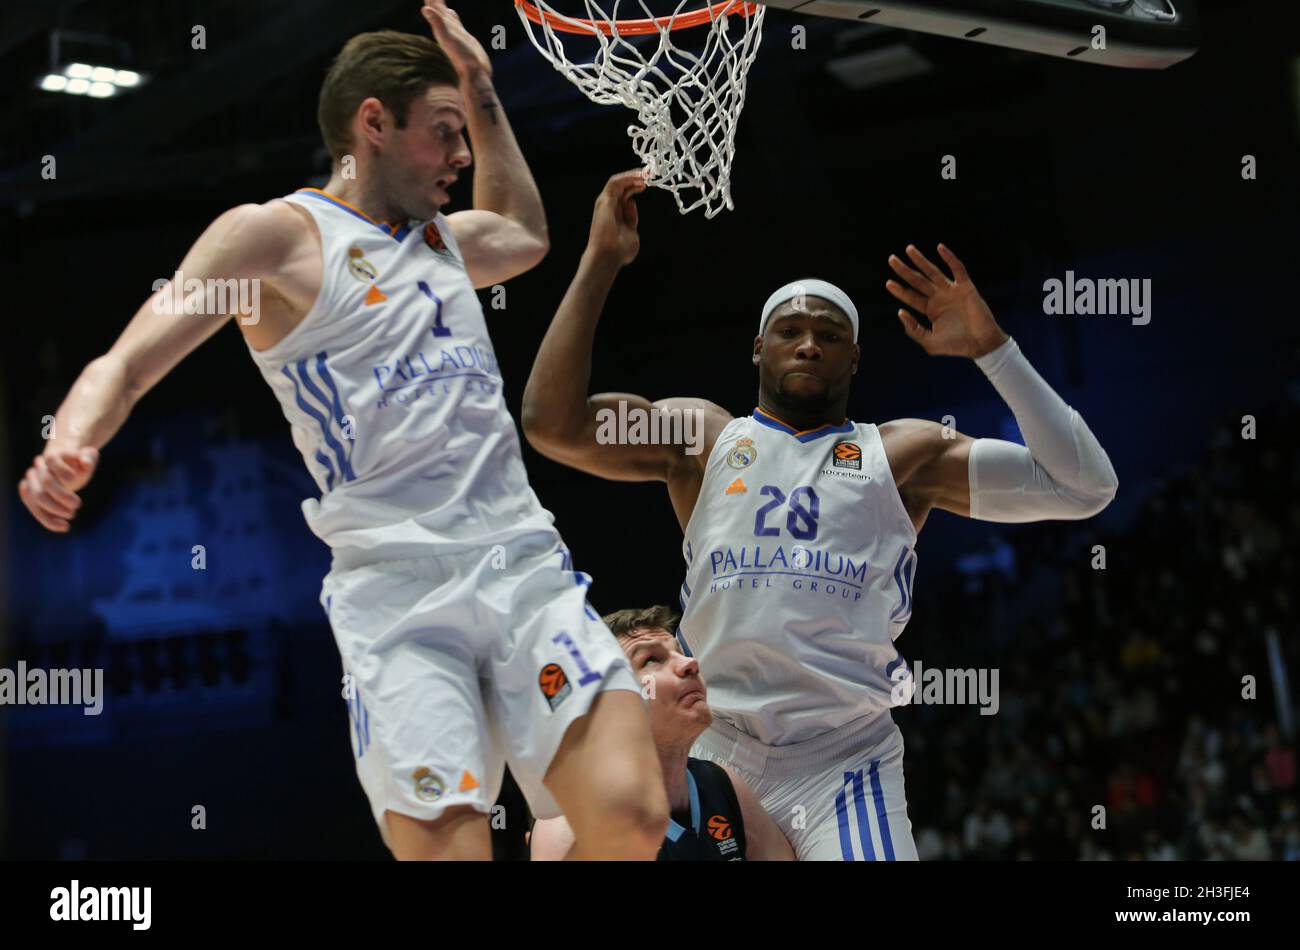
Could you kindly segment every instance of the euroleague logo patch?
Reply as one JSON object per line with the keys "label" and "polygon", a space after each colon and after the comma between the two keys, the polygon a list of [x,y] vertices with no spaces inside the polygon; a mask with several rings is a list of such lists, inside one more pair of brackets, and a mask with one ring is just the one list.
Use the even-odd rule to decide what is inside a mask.
{"label": "euroleague logo patch", "polygon": [[550,663],[543,667],[539,675],[539,687],[552,712],[571,694],[572,688],[562,668],[558,664]]}
{"label": "euroleague logo patch", "polygon": [[862,450],[855,442],[841,441],[836,444],[832,451],[832,463],[834,467],[856,470],[860,470],[862,466]]}
{"label": "euroleague logo patch", "polygon": [[428,221],[423,229],[423,239],[427,246],[440,256],[452,261],[459,262],[452,250],[447,246],[437,226],[433,221]]}
{"label": "euroleague logo patch", "polygon": [[[708,819],[706,827],[707,832],[717,843],[720,855],[726,856],[736,853],[739,849],[739,843],[734,837],[732,826],[728,819],[721,815],[714,815]],[[741,860],[739,855],[731,860]]]}
{"label": "euroleague logo patch", "polygon": [[428,246],[435,251],[445,252],[447,249],[439,230],[434,222],[430,221],[425,226],[423,230],[423,239]]}

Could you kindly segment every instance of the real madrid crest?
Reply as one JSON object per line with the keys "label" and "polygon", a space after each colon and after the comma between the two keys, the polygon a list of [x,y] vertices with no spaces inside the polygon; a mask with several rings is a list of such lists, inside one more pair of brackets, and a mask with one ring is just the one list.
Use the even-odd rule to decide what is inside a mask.
{"label": "real madrid crest", "polygon": [[726,460],[728,465],[736,469],[740,469],[750,466],[757,458],[757,449],[751,438],[739,438],[727,456]]}
{"label": "real madrid crest", "polygon": [[421,800],[430,802],[435,801],[443,794],[442,786],[429,768],[425,767],[419,767],[411,774],[415,784],[415,793]]}
{"label": "real madrid crest", "polygon": [[349,271],[354,278],[367,283],[375,281],[378,276],[377,269],[364,257],[364,253],[358,245],[349,246],[347,266]]}

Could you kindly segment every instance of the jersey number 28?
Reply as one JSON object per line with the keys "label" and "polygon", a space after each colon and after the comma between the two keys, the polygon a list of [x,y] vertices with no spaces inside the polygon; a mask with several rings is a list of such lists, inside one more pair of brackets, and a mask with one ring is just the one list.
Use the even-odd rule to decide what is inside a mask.
{"label": "jersey number 28", "polygon": [[759,492],[763,495],[771,496],[772,500],[763,505],[757,512],[755,518],[755,535],[759,537],[780,536],[780,528],[766,526],[766,518],[771,511],[788,503],[786,528],[790,535],[799,540],[808,541],[815,540],[817,534],[819,513],[819,499],[812,486],[801,486],[794,489],[788,498],[778,486],[764,485]]}

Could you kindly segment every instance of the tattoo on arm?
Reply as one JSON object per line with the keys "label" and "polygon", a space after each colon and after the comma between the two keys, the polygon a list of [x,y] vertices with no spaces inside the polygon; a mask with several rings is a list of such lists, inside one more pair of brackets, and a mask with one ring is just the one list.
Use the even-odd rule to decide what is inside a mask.
{"label": "tattoo on arm", "polygon": [[480,103],[480,107],[489,113],[491,121],[494,126],[498,124],[497,115],[498,104],[492,86],[487,83],[483,83],[478,90],[481,98]]}

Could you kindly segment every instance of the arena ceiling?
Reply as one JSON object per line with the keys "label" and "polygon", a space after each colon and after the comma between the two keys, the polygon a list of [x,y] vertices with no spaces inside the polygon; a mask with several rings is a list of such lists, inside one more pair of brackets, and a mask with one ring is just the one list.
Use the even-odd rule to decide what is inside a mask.
{"label": "arena ceiling", "polygon": [[[324,157],[312,107],[328,62],[350,35],[376,28],[427,31],[416,0],[67,0],[6,0],[0,19],[0,206],[22,208],[94,196],[158,193],[170,188],[211,186],[240,176],[323,169]],[[498,24],[507,27],[507,49],[493,51],[496,82],[520,137],[546,138],[577,123],[607,117],[558,75],[528,42],[509,0],[475,0],[453,4],[474,34],[485,39]],[[800,16],[773,9],[759,62],[769,78],[812,73],[818,81],[843,85],[843,76],[828,69],[830,59],[848,60],[864,46],[937,43],[961,53],[969,45],[838,20]],[[63,35],[62,62],[86,49],[86,37],[111,41],[103,55],[151,77],[141,88],[106,100],[46,92],[35,85],[51,61],[51,34]],[[991,64],[1015,63],[1029,57],[1010,50],[979,50],[985,79]],[[794,56],[787,37],[792,23],[804,24],[813,55]],[[39,177],[44,155],[57,156],[60,174],[53,182]],[[195,27],[205,27],[206,49],[194,49]]]}

